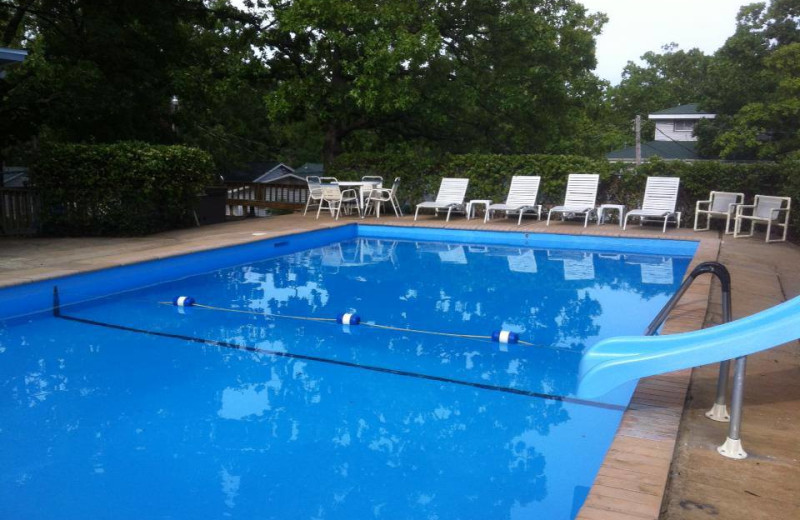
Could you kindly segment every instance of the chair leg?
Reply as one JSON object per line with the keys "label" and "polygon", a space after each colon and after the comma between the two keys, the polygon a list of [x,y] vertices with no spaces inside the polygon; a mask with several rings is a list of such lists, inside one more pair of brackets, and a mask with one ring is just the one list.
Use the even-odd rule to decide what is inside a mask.
{"label": "chair leg", "polygon": [[312,198],[310,196],[307,198],[307,202],[304,210],[303,215],[304,217],[307,213],[309,206],[311,202]]}
{"label": "chair leg", "polygon": [[449,221],[453,207],[451,205],[448,209],[446,218],[446,222],[450,222]]}
{"label": "chair leg", "polygon": [[521,208],[519,212],[518,225],[519,226],[521,226],[521,223],[525,210],[524,208]]}
{"label": "chair leg", "polygon": [[418,208],[417,206],[414,218],[414,221],[417,221],[418,214],[419,210],[419,206]]}
{"label": "chair leg", "polygon": [[551,218],[552,211],[551,209],[548,213],[546,224],[546,226],[549,226]]}
{"label": "chair leg", "polygon": [[623,231],[625,231],[627,227],[628,219],[629,221],[630,214],[629,214],[625,216],[623,226]]}
{"label": "chair leg", "polygon": [[668,215],[664,217],[664,221],[663,226],[662,233],[665,233],[666,231],[668,220],[669,216]]}
{"label": "chair leg", "polygon": [[316,215],[316,218],[318,221],[320,213],[321,212],[324,201],[324,200],[325,199],[321,200],[320,201]]}

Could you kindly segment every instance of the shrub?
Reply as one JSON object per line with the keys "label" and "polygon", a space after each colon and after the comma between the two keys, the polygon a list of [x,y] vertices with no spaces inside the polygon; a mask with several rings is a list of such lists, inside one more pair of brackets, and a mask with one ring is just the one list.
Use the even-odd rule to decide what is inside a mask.
{"label": "shrub", "polygon": [[533,155],[494,155],[484,154],[450,155],[439,158],[409,154],[342,154],[328,169],[330,174],[344,180],[355,180],[364,175],[382,175],[387,186],[394,177],[401,177],[399,202],[409,208],[420,201],[435,197],[442,177],[466,177],[470,179],[468,198],[481,199],[504,200],[513,175],[541,175],[540,197],[545,202],[555,202],[562,199],[568,172],[585,172],[600,173],[605,180],[610,177],[612,169],[607,161],[575,156]]}
{"label": "shrub", "polygon": [[[597,203],[612,202],[624,204],[629,208],[640,207],[647,176],[676,176],[681,178],[681,189],[677,209],[682,212],[684,225],[693,222],[696,200],[707,200],[710,190],[744,192],[747,202],[752,201],[755,194],[791,196],[794,200],[800,200],[800,160],[794,159],[776,163],[769,162],[746,164],[739,164],[705,161],[689,163],[674,161],[652,160],[636,167],[578,156],[536,155],[485,155],[481,154],[451,155],[438,158],[412,154],[343,154],[329,168],[330,174],[350,181],[365,175],[382,175],[387,184],[396,176],[402,177],[399,199],[408,209],[420,201],[434,197],[442,177],[466,177],[471,180],[466,198],[504,201],[512,175],[539,175],[543,178],[540,190],[540,201],[544,204],[558,204],[562,202],[568,173],[598,173],[601,177]],[[800,237],[800,207],[792,211],[790,231],[795,238]]]}
{"label": "shrub", "polygon": [[201,150],[180,146],[159,146],[136,142],[122,142],[111,144],[90,145],[84,144],[57,144],[43,148],[33,168],[33,183],[40,193],[42,208],[41,221],[43,233],[61,235],[141,235],[190,225],[195,221],[192,212],[195,199],[213,179],[213,164],[209,155]]}

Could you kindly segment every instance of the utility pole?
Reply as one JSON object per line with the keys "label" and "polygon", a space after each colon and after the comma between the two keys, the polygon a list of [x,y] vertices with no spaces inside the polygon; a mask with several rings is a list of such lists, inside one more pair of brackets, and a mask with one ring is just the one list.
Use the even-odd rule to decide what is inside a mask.
{"label": "utility pole", "polygon": [[635,164],[640,166],[641,162],[641,116],[636,114],[635,119]]}

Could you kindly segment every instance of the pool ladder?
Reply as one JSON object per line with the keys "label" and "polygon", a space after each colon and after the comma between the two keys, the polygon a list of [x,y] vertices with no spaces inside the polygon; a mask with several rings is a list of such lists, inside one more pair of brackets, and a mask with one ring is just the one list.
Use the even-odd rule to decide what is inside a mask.
{"label": "pool ladder", "polygon": [[[731,394],[731,410],[729,415],[726,405],[726,398],[731,360],[721,361],[720,365],[715,402],[711,409],[704,415],[711,420],[730,423],[727,439],[717,450],[723,456],[734,459],[743,459],[747,457],[747,453],[743,450],[740,436],[745,375],[747,356],[741,356],[734,360],[735,365],[733,382]],[[683,282],[678,290],[649,325],[645,334],[649,336],[656,335],[658,330],[663,324],[672,310],[697,277],[703,274],[715,275],[721,286],[723,324],[732,321],[731,302],[731,279],[730,274],[726,267],[718,262],[705,262],[698,265]]]}

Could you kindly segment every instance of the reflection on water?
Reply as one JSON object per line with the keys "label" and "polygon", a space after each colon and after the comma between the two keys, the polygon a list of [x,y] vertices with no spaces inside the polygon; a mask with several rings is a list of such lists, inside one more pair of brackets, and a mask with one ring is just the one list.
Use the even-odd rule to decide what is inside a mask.
{"label": "reflection on water", "polygon": [[[572,518],[579,508],[621,416],[618,410],[490,390],[495,387],[569,396],[581,350],[606,336],[639,332],[673,292],[688,259],[361,239],[172,282],[113,298],[65,309],[69,314],[99,321],[307,356],[302,360],[108,329],[46,317],[0,326],[0,508],[0,516],[12,518],[361,518]],[[190,308],[183,315],[156,302],[186,293],[209,305],[287,315],[329,317],[343,311],[358,311],[365,320],[400,327],[483,335],[501,327],[516,331],[538,347],[511,345],[504,349],[484,341],[353,327],[348,334],[329,322],[295,321]],[[374,372],[363,367],[385,367],[418,377]],[[313,359],[342,361],[348,365],[333,365]]]}

